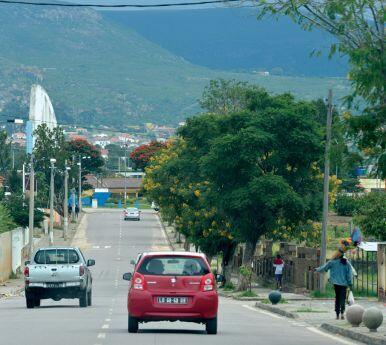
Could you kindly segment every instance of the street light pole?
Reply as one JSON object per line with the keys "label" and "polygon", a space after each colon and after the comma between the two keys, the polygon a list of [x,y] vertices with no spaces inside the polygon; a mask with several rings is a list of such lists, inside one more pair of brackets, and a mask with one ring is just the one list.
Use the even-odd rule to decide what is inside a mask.
{"label": "street light pole", "polygon": [[34,187],[35,183],[34,172],[34,158],[33,154],[31,154],[30,161],[30,175],[29,184],[30,182],[29,191],[29,254],[28,252],[30,260],[31,259],[33,254],[34,249],[33,244],[34,221],[34,193],[35,195]]}
{"label": "street light pole", "polygon": [[124,170],[125,174],[124,179],[124,206],[126,209],[127,205],[127,143],[125,143],[125,165]]}
{"label": "street light pole", "polygon": [[78,199],[78,204],[79,212],[83,211],[82,210],[82,178],[81,174],[82,170],[82,158],[83,157],[79,156],[79,164],[78,162],[79,170],[79,179],[78,194],[79,192]]}
{"label": "street light pole", "polygon": [[[333,108],[332,103],[332,91],[330,88],[328,95],[328,110],[327,114],[326,135],[325,153],[324,162],[324,170],[323,193],[323,216],[322,223],[321,246],[320,261],[320,265],[324,265],[326,263],[327,243],[328,212],[329,204],[329,185],[330,163],[330,154],[331,138],[332,116],[332,112]],[[326,287],[326,278],[324,273],[322,273],[319,280],[321,293],[325,293]]]}
{"label": "street light pole", "polygon": [[64,223],[63,236],[65,240],[67,239],[68,229],[68,173],[69,167],[67,167],[67,160],[65,160],[64,183],[64,194],[63,207],[64,219]]}
{"label": "street light pole", "polygon": [[51,158],[53,159],[50,159],[51,168],[50,189],[50,218],[49,237],[49,243],[51,247],[53,244],[53,233],[54,213],[54,165],[56,161],[56,159]]}

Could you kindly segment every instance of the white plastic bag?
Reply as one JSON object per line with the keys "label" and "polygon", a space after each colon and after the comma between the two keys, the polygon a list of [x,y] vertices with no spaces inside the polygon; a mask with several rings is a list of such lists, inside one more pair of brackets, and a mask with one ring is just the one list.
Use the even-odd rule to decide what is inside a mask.
{"label": "white plastic bag", "polygon": [[352,305],[356,303],[355,302],[354,296],[351,290],[350,290],[348,294],[347,302],[350,307]]}

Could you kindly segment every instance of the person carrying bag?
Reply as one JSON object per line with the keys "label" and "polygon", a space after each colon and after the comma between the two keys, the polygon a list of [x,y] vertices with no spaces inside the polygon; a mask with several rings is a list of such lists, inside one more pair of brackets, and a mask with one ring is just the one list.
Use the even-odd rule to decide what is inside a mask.
{"label": "person carrying bag", "polygon": [[321,273],[330,271],[330,282],[333,284],[335,293],[335,306],[336,318],[339,319],[339,315],[343,321],[344,316],[347,293],[347,289],[352,287],[353,280],[353,276],[352,267],[348,260],[342,254],[340,258],[338,258],[331,260],[324,265],[320,267],[315,269],[315,271]]}

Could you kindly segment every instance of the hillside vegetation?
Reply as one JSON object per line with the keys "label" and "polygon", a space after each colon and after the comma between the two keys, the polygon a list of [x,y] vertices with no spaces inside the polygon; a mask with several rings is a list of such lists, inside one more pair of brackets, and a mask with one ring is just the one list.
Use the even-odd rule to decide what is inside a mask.
{"label": "hillside vegetation", "polygon": [[348,85],[344,79],[336,78],[312,78],[272,76],[264,77],[254,75],[216,71],[194,65],[149,41],[132,30],[104,17],[92,9],[69,9],[50,7],[33,7],[9,5],[2,4],[0,14],[0,107],[2,114],[1,121],[8,115],[24,117],[27,113],[30,86],[35,82],[40,82],[51,96],[59,121],[63,123],[72,123],[115,126],[122,129],[128,125],[150,122],[172,124],[200,111],[197,100],[210,79],[221,78],[246,80],[261,85],[274,92],[292,91],[297,96],[309,99],[324,96],[328,87],[333,87],[337,95],[341,96],[347,93]]}

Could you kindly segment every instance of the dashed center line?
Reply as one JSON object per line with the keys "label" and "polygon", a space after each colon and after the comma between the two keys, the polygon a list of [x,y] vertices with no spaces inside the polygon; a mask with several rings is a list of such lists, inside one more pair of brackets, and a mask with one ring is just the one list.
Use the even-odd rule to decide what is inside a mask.
{"label": "dashed center line", "polygon": [[109,328],[109,324],[104,324],[102,327],[102,329],[108,329]]}
{"label": "dashed center line", "polygon": [[105,339],[106,337],[106,333],[99,333],[97,337],[97,338],[101,339]]}

